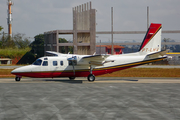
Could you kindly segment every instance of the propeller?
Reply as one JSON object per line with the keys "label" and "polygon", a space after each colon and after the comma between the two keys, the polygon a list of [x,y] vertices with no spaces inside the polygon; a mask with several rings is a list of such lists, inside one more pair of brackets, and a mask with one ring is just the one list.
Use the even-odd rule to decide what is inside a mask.
{"label": "propeller", "polygon": [[75,71],[74,67],[76,62],[77,62],[77,57],[75,56],[71,56],[73,57],[66,59],[69,61],[71,61],[73,68],[74,75],[75,75]]}

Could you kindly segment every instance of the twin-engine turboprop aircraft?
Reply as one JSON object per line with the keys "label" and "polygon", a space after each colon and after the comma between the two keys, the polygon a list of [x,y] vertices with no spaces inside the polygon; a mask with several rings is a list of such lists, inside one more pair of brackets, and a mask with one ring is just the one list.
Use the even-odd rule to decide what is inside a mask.
{"label": "twin-engine turboprop aircraft", "polygon": [[95,80],[95,76],[110,73],[121,70],[153,62],[162,60],[166,58],[165,53],[168,51],[161,51],[161,28],[162,28],[161,24],[159,24],[151,23],[151,24],[146,34],[139,50],[139,52],[126,54],[114,55],[108,55],[104,54],[98,55],[85,55],[67,54],[63,54],[55,52],[49,51],[46,52],[48,53],[56,55],[54,56],[50,56],[42,57],[38,59],[31,65],[26,66],[15,69],[11,73],[17,76],[16,77],[15,80],[19,82],[22,76],[40,78],[46,78],[63,77],[67,77],[71,80],[75,79],[75,77],[87,77],[88,81],[92,81],[91,82]]}

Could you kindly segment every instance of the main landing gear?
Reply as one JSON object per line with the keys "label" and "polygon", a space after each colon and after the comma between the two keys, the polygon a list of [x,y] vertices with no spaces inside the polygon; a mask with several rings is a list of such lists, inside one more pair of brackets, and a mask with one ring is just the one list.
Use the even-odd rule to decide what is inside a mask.
{"label": "main landing gear", "polygon": [[95,81],[95,77],[92,73],[93,68],[92,67],[90,64],[90,73],[87,78],[89,82],[91,82]]}
{"label": "main landing gear", "polygon": [[95,81],[95,76],[93,74],[89,74],[87,78],[89,82],[91,82]]}
{"label": "main landing gear", "polygon": [[74,77],[69,77],[70,80],[74,80],[76,78]]}

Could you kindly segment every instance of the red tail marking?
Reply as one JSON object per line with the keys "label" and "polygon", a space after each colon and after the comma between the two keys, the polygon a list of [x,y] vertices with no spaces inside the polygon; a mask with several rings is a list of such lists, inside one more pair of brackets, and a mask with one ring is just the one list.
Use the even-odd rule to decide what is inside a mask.
{"label": "red tail marking", "polygon": [[151,24],[147,32],[142,44],[141,45],[140,50],[151,40],[154,35],[158,32],[161,27],[161,24],[159,24],[151,23]]}

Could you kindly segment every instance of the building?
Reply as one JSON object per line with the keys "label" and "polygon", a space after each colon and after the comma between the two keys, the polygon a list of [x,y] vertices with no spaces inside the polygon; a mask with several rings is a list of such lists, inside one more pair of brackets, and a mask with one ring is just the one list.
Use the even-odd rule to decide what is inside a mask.
{"label": "building", "polygon": [[[92,9],[91,2],[89,2],[75,7],[72,9],[73,13],[73,30],[56,30],[52,31],[44,32],[45,37],[44,46],[44,51],[50,51],[61,52],[62,47],[65,47],[65,53],[68,53],[68,47],[71,46],[73,47],[73,53],[76,54],[83,55],[87,54],[92,55],[96,50],[96,27],[96,10],[94,9]],[[72,34],[73,36],[73,42],[71,43],[59,43],[59,35],[63,35],[61,34]]]}
{"label": "building", "polygon": [[8,64],[6,65],[12,64],[12,59],[8,58],[0,58],[0,64]]}
{"label": "building", "polygon": [[[96,45],[96,54],[111,54],[111,45]],[[122,54],[123,50],[121,50],[125,47],[117,45],[113,45],[114,49],[114,54]]]}

